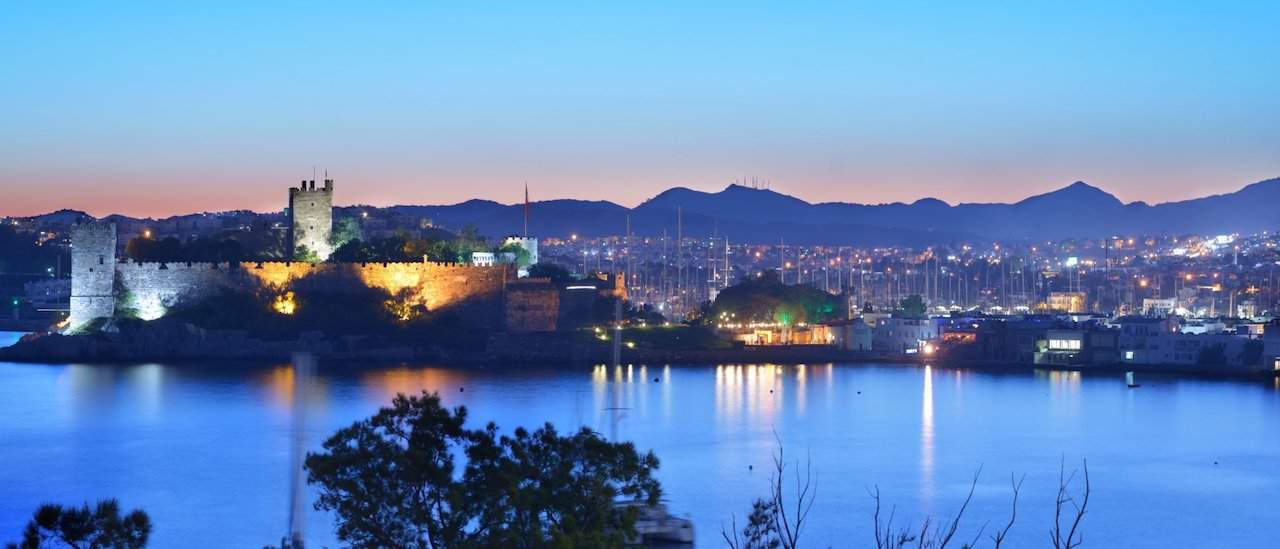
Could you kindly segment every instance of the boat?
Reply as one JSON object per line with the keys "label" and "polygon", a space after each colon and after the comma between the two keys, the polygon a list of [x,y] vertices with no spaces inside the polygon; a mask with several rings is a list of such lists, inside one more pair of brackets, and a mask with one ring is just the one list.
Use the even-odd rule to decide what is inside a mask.
{"label": "boat", "polygon": [[638,512],[635,525],[636,537],[628,540],[629,546],[655,547],[692,546],[695,539],[693,522],[688,519],[672,515],[663,503],[651,504],[641,501],[616,502],[615,506],[620,509],[636,508]]}

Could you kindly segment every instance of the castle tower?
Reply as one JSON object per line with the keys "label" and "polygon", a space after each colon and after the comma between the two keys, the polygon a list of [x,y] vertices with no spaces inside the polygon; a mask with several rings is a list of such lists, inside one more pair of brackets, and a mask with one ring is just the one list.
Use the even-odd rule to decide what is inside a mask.
{"label": "castle tower", "polygon": [[69,330],[78,329],[98,318],[109,318],[114,315],[115,298],[114,293],[117,236],[116,225],[91,221],[74,226],[71,235],[71,285]]}
{"label": "castle tower", "polygon": [[302,182],[301,186],[289,189],[290,242],[290,254],[295,259],[300,259],[300,252],[303,248],[314,254],[315,259],[321,261],[326,260],[333,251],[330,242],[332,227],[332,201],[334,180],[325,178],[322,189],[316,189],[314,180]]}

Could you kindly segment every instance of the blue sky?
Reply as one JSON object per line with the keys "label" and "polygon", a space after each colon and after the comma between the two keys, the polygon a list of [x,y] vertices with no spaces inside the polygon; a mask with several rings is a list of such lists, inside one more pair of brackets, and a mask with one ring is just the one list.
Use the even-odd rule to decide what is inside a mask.
{"label": "blue sky", "polygon": [[933,196],[952,202],[1013,200],[1084,179],[1127,200],[1163,201],[1224,192],[1280,173],[1280,3],[947,3],[935,2],[637,3],[603,2],[321,3],[191,2],[69,3],[8,1],[0,15],[0,168],[1,214],[28,214],[64,207],[148,215],[237,208],[278,209],[285,201],[284,187],[327,167],[339,181],[339,203],[447,203],[477,197],[517,202],[528,179],[534,198],[578,197],[634,204],[672,185],[716,190],[737,177],[768,177],[775,189],[815,201],[883,202]]}

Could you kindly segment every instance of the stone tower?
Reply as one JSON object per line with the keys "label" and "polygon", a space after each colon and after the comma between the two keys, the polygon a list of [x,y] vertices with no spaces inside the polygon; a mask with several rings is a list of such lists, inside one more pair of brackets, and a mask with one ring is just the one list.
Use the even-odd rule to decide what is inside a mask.
{"label": "stone tower", "polygon": [[71,234],[71,279],[70,314],[68,330],[75,330],[98,318],[110,318],[114,313],[115,302],[114,287],[116,260],[117,233],[115,224],[91,221],[75,225]]}
{"label": "stone tower", "polygon": [[291,247],[290,252],[293,258],[298,259],[300,249],[304,247],[315,255],[318,260],[326,260],[332,252],[330,241],[332,229],[332,201],[334,180],[325,178],[322,189],[316,189],[315,181],[302,181],[300,186],[289,190],[289,203]]}

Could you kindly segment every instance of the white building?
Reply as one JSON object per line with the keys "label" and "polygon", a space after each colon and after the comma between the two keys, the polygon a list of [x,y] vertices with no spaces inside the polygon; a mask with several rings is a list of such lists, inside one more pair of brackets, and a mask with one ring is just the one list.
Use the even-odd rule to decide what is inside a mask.
{"label": "white building", "polygon": [[471,256],[471,263],[473,266],[484,267],[494,266],[495,262],[495,254],[491,252],[473,252]]}
{"label": "white building", "polygon": [[832,344],[842,351],[872,351],[873,342],[872,327],[860,319],[847,320],[827,323],[832,339]]}
{"label": "white building", "polygon": [[914,353],[925,348],[929,344],[941,336],[941,319],[922,318],[880,317],[872,333],[872,345],[875,350],[906,353]]}
{"label": "white building", "polygon": [[518,267],[518,277],[524,277],[528,276],[528,266],[536,265],[539,261],[538,254],[538,239],[534,237],[512,235],[506,237],[503,242],[503,246],[512,245],[512,244],[520,246],[528,253],[528,265],[522,265]]}

